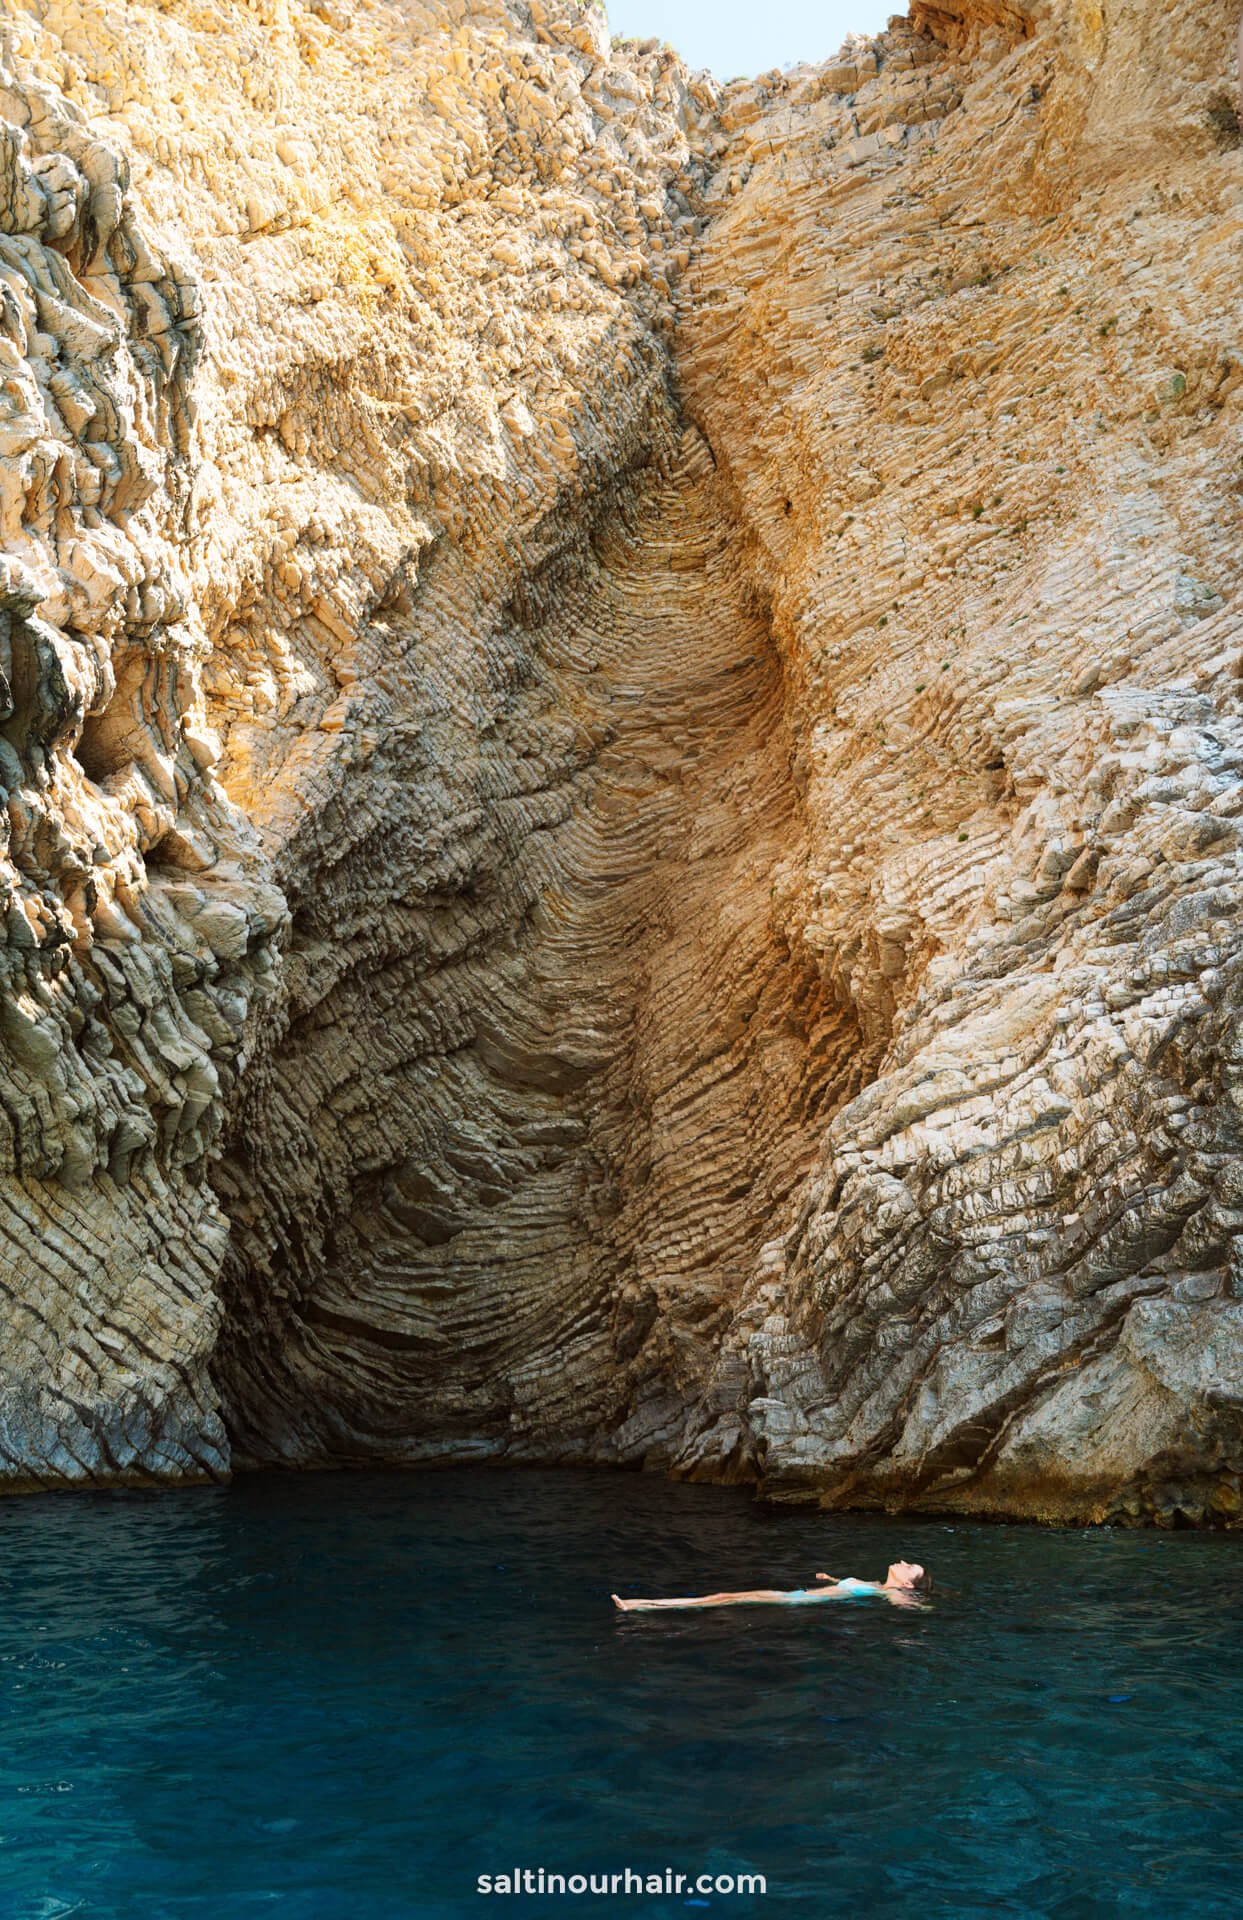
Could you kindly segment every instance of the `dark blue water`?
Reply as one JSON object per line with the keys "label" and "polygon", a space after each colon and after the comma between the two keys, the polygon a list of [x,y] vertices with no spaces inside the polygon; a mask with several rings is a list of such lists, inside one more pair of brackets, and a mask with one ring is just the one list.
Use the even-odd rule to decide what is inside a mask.
{"label": "dark blue water", "polygon": [[[595,1912],[649,1916],[909,1914],[1180,1917],[1243,1912],[1243,1538],[1178,1534],[1072,1533],[761,1510],[741,1494],[620,1475],[473,1471],[259,1478],[225,1491],[49,1497],[0,1503],[0,1914],[20,1920],[75,1914],[130,1920],[399,1920]],[[882,1604],[621,1618],[607,1594],[808,1582],[817,1570],[875,1576],[900,1552],[930,1565],[941,1589],[929,1612],[901,1612]],[[481,1896],[477,1875],[540,1869],[766,1875],[767,1896]]]}

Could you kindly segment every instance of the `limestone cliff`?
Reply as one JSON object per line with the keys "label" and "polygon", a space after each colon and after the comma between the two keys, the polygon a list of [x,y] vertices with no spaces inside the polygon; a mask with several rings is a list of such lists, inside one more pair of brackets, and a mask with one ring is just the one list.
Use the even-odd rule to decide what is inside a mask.
{"label": "limestone cliff", "polygon": [[1243,650],[1232,611],[1240,578],[1238,141],[1230,23],[1147,0],[941,0],[822,66],[719,88],[652,43],[612,47],[599,9],[572,1],[25,3],[5,16],[0,83],[0,355],[4,362],[0,778],[8,792],[0,1083],[0,1472],[11,1485],[224,1475],[232,1465],[480,1457],[611,1460],[755,1482],[776,1496],[1089,1518],[1231,1519],[1243,1509],[1243,1158],[1240,1154]]}

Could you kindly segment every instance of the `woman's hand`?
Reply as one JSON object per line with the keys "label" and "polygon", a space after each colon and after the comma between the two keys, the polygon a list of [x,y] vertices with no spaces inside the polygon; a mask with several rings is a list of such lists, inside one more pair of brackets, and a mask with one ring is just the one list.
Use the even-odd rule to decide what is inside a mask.
{"label": "woman's hand", "polygon": [[837,1577],[829,1575],[823,1572],[818,1572],[814,1577],[819,1581],[825,1581],[834,1584],[838,1584]]}

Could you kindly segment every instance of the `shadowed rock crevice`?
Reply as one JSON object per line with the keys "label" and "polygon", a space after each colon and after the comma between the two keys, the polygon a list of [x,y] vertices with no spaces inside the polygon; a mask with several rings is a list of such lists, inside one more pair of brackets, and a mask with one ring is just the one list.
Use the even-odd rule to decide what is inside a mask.
{"label": "shadowed rock crevice", "polygon": [[[507,597],[498,629],[474,637],[473,709],[446,698],[447,730],[427,753],[435,706],[424,684],[368,770],[352,775],[340,801],[367,835],[291,894],[293,1014],[270,1059],[252,1063],[237,1127],[215,1180],[234,1223],[217,1372],[238,1459],[425,1458],[449,1453],[672,1460],[693,1393],[778,1209],[810,1161],[818,1126],[857,1075],[858,1034],[827,997],[812,955],[790,950],[776,896],[805,839],[785,726],[781,670],[709,450],[695,431],[684,432],[663,473],[651,467],[616,485],[591,522],[550,537],[550,556]],[[420,661],[458,579],[448,556],[419,589],[403,649]],[[421,819],[392,803],[405,790],[424,797]],[[293,1165],[271,1158],[276,1139],[291,1142]],[[355,907],[350,888],[360,874],[372,879]]]}

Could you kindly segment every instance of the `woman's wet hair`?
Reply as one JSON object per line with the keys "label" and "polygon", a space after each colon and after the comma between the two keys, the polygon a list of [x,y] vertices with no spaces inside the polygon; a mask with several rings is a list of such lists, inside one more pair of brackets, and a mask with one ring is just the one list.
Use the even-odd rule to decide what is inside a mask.
{"label": "woman's wet hair", "polygon": [[895,1564],[891,1571],[902,1570],[901,1584],[911,1591],[921,1593],[931,1593],[933,1586],[932,1576],[921,1564],[902,1561]]}

